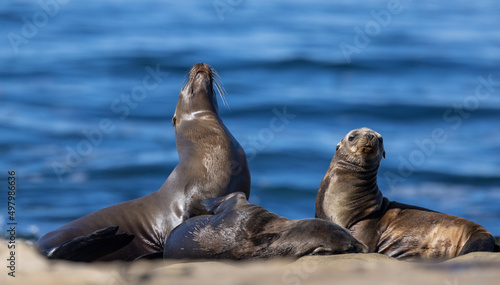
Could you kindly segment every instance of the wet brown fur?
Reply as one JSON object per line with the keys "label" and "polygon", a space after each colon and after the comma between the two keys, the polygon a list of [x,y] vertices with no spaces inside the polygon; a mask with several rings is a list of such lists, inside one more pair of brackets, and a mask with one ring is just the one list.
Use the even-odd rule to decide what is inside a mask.
{"label": "wet brown fur", "polygon": [[371,252],[381,253],[401,259],[445,259],[475,251],[493,251],[495,244],[493,236],[482,226],[462,218],[433,211],[423,208],[390,201],[382,195],[377,184],[377,174],[380,163],[385,154],[382,137],[377,133],[367,128],[352,130],[340,142],[326,174],[319,188],[316,203],[316,217],[332,221],[350,230],[355,238],[368,246]]}

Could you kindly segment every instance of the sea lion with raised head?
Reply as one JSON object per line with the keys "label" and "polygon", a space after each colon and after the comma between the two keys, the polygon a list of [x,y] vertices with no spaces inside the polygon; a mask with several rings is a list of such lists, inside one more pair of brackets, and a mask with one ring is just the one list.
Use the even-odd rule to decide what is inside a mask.
{"label": "sea lion with raised head", "polygon": [[382,136],[373,130],[366,128],[352,130],[346,135],[337,146],[335,154],[319,188],[316,201],[316,217],[334,222],[350,230],[354,237],[369,247],[370,251],[384,254],[401,259],[445,259],[475,251],[494,251],[495,241],[493,237],[484,227],[462,218],[441,213],[418,207],[390,201],[382,195],[377,184],[377,175],[380,163],[385,154]]}
{"label": "sea lion with raised head", "polygon": [[367,252],[368,248],[357,240],[345,229],[331,222],[319,219],[290,220],[279,216],[259,206],[249,204],[244,194],[240,192],[236,192],[221,198],[209,199],[201,202],[212,215],[204,215],[191,218],[175,228],[167,239],[164,249],[164,258],[169,259],[232,259],[236,260],[262,258],[297,258],[307,255],[330,255],[334,254]]}
{"label": "sea lion with raised head", "polygon": [[[68,252],[68,247],[83,248],[92,243],[95,237],[102,237],[102,234],[90,234],[101,229],[112,235],[117,231],[105,231],[106,228],[118,226],[120,231],[126,233],[125,237],[118,234],[117,238],[130,242],[119,249],[106,250],[103,248],[112,237],[108,233],[102,241],[97,241],[104,255],[94,259],[103,260],[131,260],[161,251],[171,230],[187,219],[205,213],[200,204],[205,199],[220,197],[236,191],[244,192],[247,197],[250,192],[250,175],[245,154],[241,146],[225,126],[220,118],[215,89],[221,89],[215,79],[217,75],[208,65],[200,63],[193,66],[189,74],[189,80],[181,90],[172,123],[175,129],[175,137],[179,160],[178,164],[158,191],[137,199],[104,208],[69,223],[43,236],[36,244],[42,252],[50,252],[55,247],[59,250],[62,244],[68,241],[63,252]],[[127,236],[135,236],[131,242]],[[61,254],[59,258],[70,259]],[[86,239],[78,238],[87,235]]]}

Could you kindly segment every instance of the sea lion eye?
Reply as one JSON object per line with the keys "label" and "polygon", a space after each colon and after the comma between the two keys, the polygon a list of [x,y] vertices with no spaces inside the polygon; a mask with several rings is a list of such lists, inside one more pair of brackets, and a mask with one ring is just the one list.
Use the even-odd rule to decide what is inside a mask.
{"label": "sea lion eye", "polygon": [[331,249],[323,247],[319,247],[315,249],[314,249],[312,253],[309,255],[329,255],[333,254],[333,251]]}
{"label": "sea lion eye", "polygon": [[349,136],[348,140],[350,141],[354,141],[352,140],[356,137],[354,135],[350,135],[352,136]]}

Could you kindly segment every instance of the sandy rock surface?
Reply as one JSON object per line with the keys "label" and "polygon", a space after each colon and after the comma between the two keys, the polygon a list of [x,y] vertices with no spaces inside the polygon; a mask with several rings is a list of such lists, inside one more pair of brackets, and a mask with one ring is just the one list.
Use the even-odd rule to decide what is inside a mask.
{"label": "sandy rock surface", "polygon": [[[129,284],[213,284],[221,285],[280,284],[402,284],[406,285],[415,284],[455,285],[470,284],[500,284],[500,253],[474,253],[459,257],[437,264],[404,262],[379,254],[351,254],[331,256],[307,256],[296,261],[286,260],[276,260],[261,262],[218,262],[212,261],[202,262],[174,263],[162,261],[144,261],[131,263],[119,262],[86,264],[60,261],[49,261],[37,253],[31,244],[20,241],[16,241],[16,254],[15,277],[9,276],[8,260],[11,251],[5,246],[0,247],[0,254],[4,263],[0,277],[0,284],[108,284],[112,285]],[[1,242],[6,246],[6,240]]]}

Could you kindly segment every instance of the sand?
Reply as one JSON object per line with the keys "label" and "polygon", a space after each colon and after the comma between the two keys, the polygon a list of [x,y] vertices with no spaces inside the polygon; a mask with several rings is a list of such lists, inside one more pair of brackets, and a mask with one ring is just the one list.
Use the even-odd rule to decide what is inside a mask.
{"label": "sand", "polygon": [[107,284],[111,285],[128,284],[228,284],[235,285],[266,284],[288,284],[293,285],[320,284],[402,284],[406,285],[415,284],[457,285],[500,284],[500,253],[473,253],[440,263],[416,263],[400,261],[380,254],[350,254],[331,256],[308,256],[295,261],[289,260],[276,260],[253,262],[219,262],[215,261],[176,263],[157,261],[94,263],[89,264],[60,261],[49,261],[35,250],[30,242],[16,241],[16,260],[15,277],[9,276],[8,259],[11,251],[7,248],[7,242],[3,240],[0,252],[4,265],[1,266],[0,284]]}

